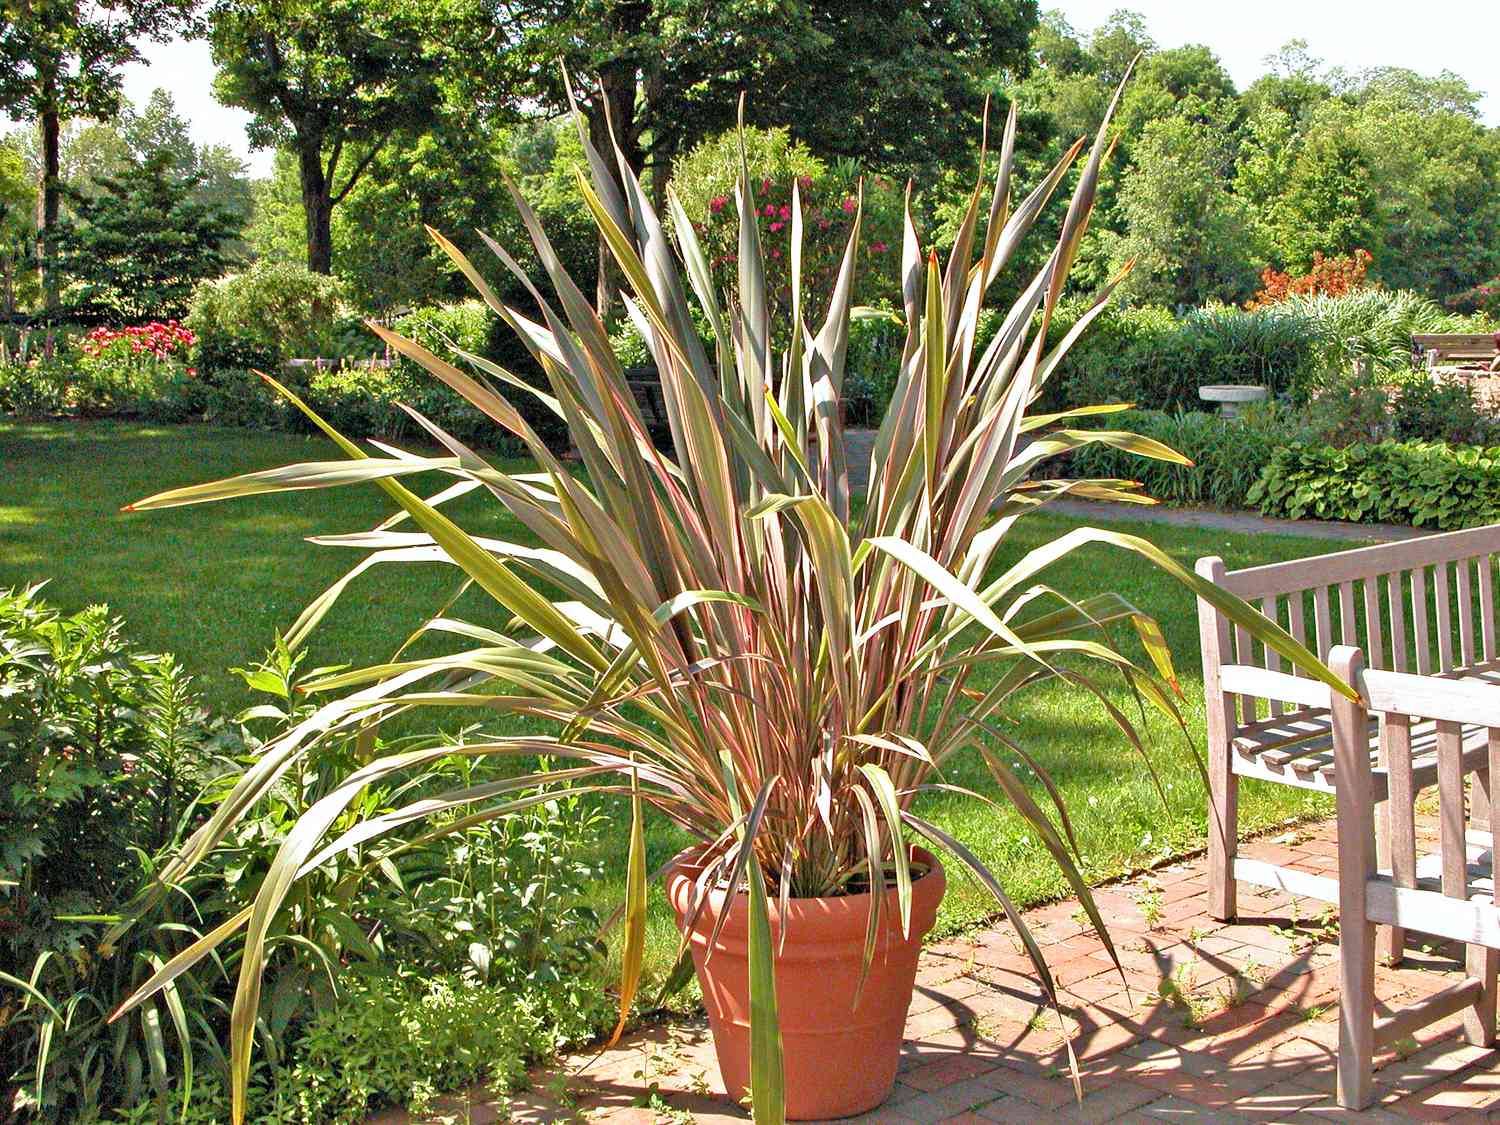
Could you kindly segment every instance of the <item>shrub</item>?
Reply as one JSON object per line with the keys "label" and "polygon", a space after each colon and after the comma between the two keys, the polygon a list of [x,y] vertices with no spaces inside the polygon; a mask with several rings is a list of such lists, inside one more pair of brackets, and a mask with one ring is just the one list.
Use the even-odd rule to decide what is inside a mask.
{"label": "shrub", "polygon": [[[847,423],[852,426],[877,427],[889,404],[898,376],[906,332],[905,326],[889,306],[882,304],[871,309],[870,315],[851,320],[843,388]],[[990,317],[992,335],[995,318]],[[975,348],[981,348],[984,342],[978,342]]]}
{"label": "shrub", "polygon": [[1313,295],[1340,296],[1365,287],[1368,268],[1373,259],[1371,253],[1357,248],[1350,255],[1325,257],[1321,251],[1314,251],[1310,272],[1296,276],[1267,267],[1262,272],[1262,288],[1246,307],[1252,309],[1273,305],[1294,296]]}
{"label": "shrub", "polygon": [[[31,1087],[22,1100],[35,1101],[40,1044],[51,1040],[45,1067],[45,1119],[76,1120],[106,1099],[162,1098],[164,1077],[148,1064],[154,1050],[149,1024],[138,1017],[106,1027],[104,1015],[153,970],[151,956],[168,957],[190,938],[194,917],[174,918],[175,897],[106,951],[91,918],[118,909],[127,901],[155,852],[178,839],[224,735],[198,705],[186,676],[171,657],[145,654],[127,645],[119,622],[98,606],[67,616],[45,605],[34,587],[0,592],[0,852],[0,966],[32,982],[63,1016],[54,1020],[35,996],[0,982],[0,1079]],[[195,1038],[216,1014],[190,979],[176,989]],[[194,880],[178,889],[191,899]],[[167,1032],[173,1051],[185,1048]]]}
{"label": "shrub", "polygon": [[[848,162],[825,163],[783,129],[747,129],[743,135],[760,241],[764,245],[773,323],[779,322],[790,305],[790,258],[793,185],[798,189],[803,215],[802,270],[804,297],[828,292],[842,260],[860,192],[860,169]],[[731,281],[736,273],[740,238],[734,191],[740,167],[740,136],[733,129],[704,141],[674,162],[672,186],[692,221],[712,270],[721,282]],[[893,297],[898,290],[901,238],[902,193],[889,177],[875,176],[864,180],[861,252],[856,280],[856,300],[869,301]]]}
{"label": "shrub", "polygon": [[1443,443],[1383,442],[1342,448],[1300,443],[1277,450],[1247,497],[1265,515],[1296,519],[1305,517],[1363,522],[1386,522],[1449,530],[1484,524],[1500,518],[1500,448],[1455,447]]}
{"label": "shrub", "polygon": [[1204,412],[1172,413],[1157,411],[1130,411],[1098,418],[1095,427],[1130,431],[1159,440],[1194,461],[1191,467],[1148,459],[1100,444],[1086,446],[1073,453],[1068,471],[1071,476],[1140,481],[1146,494],[1170,505],[1209,505],[1234,508],[1245,507],[1247,493],[1279,447],[1285,443],[1291,421],[1285,409],[1270,405],[1234,419]]}
{"label": "shrub", "polygon": [[1454,444],[1485,445],[1494,443],[1497,436],[1497,422],[1482,412],[1470,384],[1458,380],[1435,382],[1424,373],[1398,384],[1393,402],[1392,419],[1395,436],[1402,441],[1439,441]]}
{"label": "shrub", "polygon": [[[108,1025],[104,1018],[168,957],[244,908],[290,827],[357,760],[353,739],[330,741],[316,757],[289,763],[276,787],[202,869],[182,878],[130,928],[102,929],[159,870],[156,855],[176,845],[225,794],[234,769],[247,767],[265,752],[253,729],[263,722],[278,732],[310,713],[302,689],[310,675],[284,644],[242,676],[266,700],[231,726],[209,719],[173,658],[139,653],[102,606],[67,616],[44,605],[34,588],[0,593],[0,917],[0,968],[35,985],[36,993],[0,978],[0,1081],[30,1122],[97,1120],[124,1106],[123,1121],[158,1122],[181,1117],[183,1059],[191,1051],[198,1075],[184,1121],[227,1120],[222,1065],[231,979],[210,961],[178,979],[174,990],[186,1020],[186,1042],[164,1005]],[[251,1104],[259,1122],[308,1125],[361,1121],[365,1110],[484,1078],[512,1081],[530,1059],[598,1032],[607,1017],[595,970],[601,960],[597,918],[588,904],[596,879],[599,818],[564,789],[551,802],[406,848],[372,881],[363,854],[335,855],[306,878],[296,901],[279,913],[260,1037],[274,1045],[276,1062],[258,1069]],[[410,783],[417,794],[492,783],[494,770],[446,761]],[[377,785],[361,799],[369,809],[388,808],[396,793]]]}
{"label": "shrub", "polygon": [[1318,355],[1316,329],[1300,317],[1277,308],[1251,312],[1231,306],[1211,305],[1175,318],[1167,309],[1151,306],[1106,311],[1093,324],[1081,350],[1075,349],[1061,375],[1067,384],[1067,401],[1132,401],[1146,408],[1192,410],[1200,406],[1198,387],[1218,383],[1252,383],[1267,386],[1273,395],[1294,395],[1309,379]]}
{"label": "shrub", "polygon": [[0,364],[0,411],[25,418],[39,418],[61,414],[68,408],[75,369],[71,359],[34,356],[26,360]]}
{"label": "shrub", "polygon": [[435,1095],[486,1081],[504,1090],[516,1087],[524,1077],[527,1062],[553,1049],[545,1003],[502,987],[479,985],[456,974],[419,981],[374,977],[348,979],[339,1002],[314,1017],[299,1036],[292,1054],[296,1061],[279,1077],[278,1086],[290,1100],[293,1119],[315,1125],[359,1125],[373,1111],[396,1104],[421,1113]]}
{"label": "shrub", "polygon": [[253,367],[272,369],[285,358],[337,356],[367,348],[370,336],[357,337],[343,311],[343,288],[338,280],[286,262],[262,260],[240,274],[198,285],[186,324],[198,337],[197,365],[209,371]]}

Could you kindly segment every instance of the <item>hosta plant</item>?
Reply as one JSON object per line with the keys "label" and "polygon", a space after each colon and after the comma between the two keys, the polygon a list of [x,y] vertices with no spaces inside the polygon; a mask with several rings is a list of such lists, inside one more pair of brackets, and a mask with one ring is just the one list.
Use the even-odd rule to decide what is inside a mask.
{"label": "hosta plant", "polygon": [[[429,834],[468,826],[547,799],[550,788],[624,796],[630,803],[621,1021],[640,982],[647,892],[642,816],[647,805],[701,842],[700,899],[716,886],[749,892],[751,985],[757,1018],[752,1094],[757,1119],[779,1121],[783,1097],[768,919],[794,898],[837,896],[874,883],[889,886],[903,925],[911,905],[910,837],[923,837],[977,874],[1019,930],[1049,994],[1054,982],[996,874],[922,815],[920,802],[954,754],[981,754],[997,784],[992,799],[1010,802],[1039,834],[1102,935],[1107,930],[1079,873],[1076,845],[1050,782],[1036,796],[994,749],[1013,746],[999,725],[1018,693],[1059,677],[1099,696],[1130,741],[1139,737],[1101,688],[1098,673],[1123,676],[1144,700],[1179,719],[1172,666],[1159,628],[1122,597],[1102,591],[1074,600],[1045,585],[1047,568],[1086,544],[1106,544],[1171,573],[1307,673],[1338,682],[1297,642],[1137,537],[1087,527],[1065,533],[1002,570],[993,565],[1015,524],[1059,495],[1142,500],[1130,482],[1033,480],[1034,469],[1053,456],[1096,441],[1171,460],[1169,448],[1122,432],[1068,429],[1068,418],[1116,406],[1042,417],[1026,409],[1109,296],[1108,289],[1054,350],[1043,350],[1050,321],[1089,219],[1108,143],[1102,130],[1079,169],[1056,245],[981,352],[972,345],[985,296],[1085,148],[1080,140],[1031,192],[1012,205],[1013,111],[992,188],[976,185],[946,264],[923,250],[908,213],[900,252],[905,341],[895,397],[875,439],[864,503],[854,497],[838,408],[861,242],[858,212],[824,308],[795,301],[782,332],[769,323],[766,271],[752,192],[742,174],[735,200],[740,226],[736,285],[721,294],[688,215],[669,192],[664,220],[618,154],[619,179],[585,139],[589,171],[578,186],[629,290],[624,304],[659,369],[675,452],[654,449],[599,317],[558,261],[525,199],[515,200],[551,284],[551,298],[493,241],[489,248],[535,299],[534,317],[500,300],[479,269],[438,233],[433,236],[548,374],[545,394],[480,355],[460,352],[457,365],[375,325],[381,335],[527,445],[537,470],[510,474],[418,416],[441,454],[359,446],[278,386],[346,455],[160,493],[132,506],[139,511],[286,490],[374,483],[399,509],[378,527],[319,540],[366,555],[291,626],[298,643],[349,584],[375,564],[452,563],[498,610],[487,622],[456,620],[439,606],[427,627],[465,642],[454,655],[411,657],[328,676],[313,686],[331,700],[272,743],[161,876],[165,888],[198,864],[296,763],[330,737],[417,709],[476,708],[541,722],[548,732],[469,739],[460,745],[374,755],[304,816],[285,839],[252,907],[170,963],[126,1008],[244,931],[231,1034],[236,1113],[242,1112],[270,920],[299,878],[337,854],[424,823]],[[416,770],[441,755],[522,763],[462,789],[427,796],[332,835],[329,828],[365,787]],[[444,501],[482,489],[534,537],[523,543],[467,531],[444,513]],[[582,472],[554,458],[508,399],[534,393],[566,422]],[[1130,623],[1143,643],[1140,662],[1109,644],[1109,625]],[[797,279],[803,221],[794,191],[788,254]],[[405,481],[435,475],[447,482],[424,498]],[[883,896],[870,895],[870,940],[882,924]],[[694,330],[694,302],[713,328],[707,348]]]}

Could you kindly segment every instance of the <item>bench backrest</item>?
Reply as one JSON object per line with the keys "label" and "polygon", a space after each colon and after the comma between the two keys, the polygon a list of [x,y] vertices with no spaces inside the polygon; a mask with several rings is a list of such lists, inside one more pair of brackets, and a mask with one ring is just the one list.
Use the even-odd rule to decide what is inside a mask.
{"label": "bench backrest", "polygon": [[[1497,662],[1494,556],[1500,549],[1500,524],[1233,571],[1217,558],[1199,559],[1198,573],[1253,605],[1326,661],[1336,644],[1361,648],[1369,668],[1441,675]],[[1222,708],[1228,738],[1241,727],[1288,710],[1289,704],[1245,695],[1226,697],[1220,687],[1219,670],[1228,665],[1250,666],[1274,673],[1296,673],[1281,658],[1200,599],[1200,636],[1209,709]]]}
{"label": "bench backrest", "polygon": [[1419,361],[1430,351],[1437,351],[1439,360],[1452,358],[1473,359],[1493,359],[1500,351],[1497,345],[1495,333],[1459,333],[1453,334],[1417,333],[1412,335],[1412,350],[1414,358]]}

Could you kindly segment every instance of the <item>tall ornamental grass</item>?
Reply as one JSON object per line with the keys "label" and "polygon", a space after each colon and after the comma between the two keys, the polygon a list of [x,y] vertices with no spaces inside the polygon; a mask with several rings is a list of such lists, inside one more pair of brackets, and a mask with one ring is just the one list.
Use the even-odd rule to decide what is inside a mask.
{"label": "tall ornamental grass", "polygon": [[[1165,445],[1112,430],[1068,428],[1072,418],[1120,409],[1111,405],[1037,416],[1027,409],[1112,292],[1109,285],[1055,348],[1044,347],[1052,317],[1089,220],[1108,143],[1103,127],[1079,169],[1055,245],[982,350],[973,346],[984,298],[1084,150],[1083,139],[1018,203],[1012,202],[1016,115],[1011,109],[993,187],[976,184],[946,264],[923,249],[907,208],[901,250],[903,344],[900,377],[871,454],[868,502],[855,507],[839,412],[861,235],[857,212],[829,293],[813,307],[801,298],[803,205],[793,189],[790,324],[773,327],[753,188],[742,164],[734,201],[739,227],[735,285],[720,293],[689,216],[672,193],[661,218],[618,151],[615,172],[583,138],[589,171],[578,187],[626,284],[625,307],[660,373],[675,454],[654,449],[600,318],[567,274],[526,200],[514,198],[552,289],[549,298],[497,242],[488,247],[535,299],[536,318],[503,303],[479,269],[440,234],[432,235],[548,375],[542,391],[480,354],[461,352],[462,368],[381,327],[379,333],[526,445],[537,471],[505,473],[421,415],[414,417],[443,452],[419,455],[380,442],[365,450],[278,387],[345,455],[157,494],[132,506],[141,511],[284,490],[375,484],[399,509],[377,527],[317,540],[364,556],[348,576],[312,603],[289,632],[300,643],[347,587],[375,564],[449,563],[494,604],[485,620],[458,620],[438,606],[426,629],[465,640],[457,654],[417,658],[401,648],[389,662],[329,675],[313,686],[330,701],[272,743],[163,873],[155,895],[194,867],[295,763],[331,736],[417,709],[477,708],[542,722],[549,733],[474,737],[456,746],[374,754],[289,832],[251,907],[165,966],[125,1010],[231,938],[245,942],[230,1031],[236,1120],[242,1113],[268,940],[278,910],[304,873],[353,848],[374,864],[411,828],[428,837],[530,807],[560,787],[629,799],[621,1023],[640,983],[648,888],[642,816],[647,805],[689,833],[706,865],[696,903],[718,886],[749,893],[755,1118],[780,1122],[783,1098],[769,916],[793,897],[845,895],[876,885],[896,887],[898,918],[883,918],[883,895],[870,895],[867,960],[884,925],[910,926],[913,834],[944,848],[982,880],[1020,932],[1049,996],[1054,980],[996,873],[916,810],[921,796],[948,788],[942,769],[956,753],[980,754],[996,782],[992,799],[1011,802],[1039,834],[1102,935],[1107,930],[1081,877],[1069,820],[1045,772],[1034,795],[996,749],[1036,762],[1002,724],[1016,694],[1059,678],[1098,698],[1137,748],[1140,735],[1104,691],[1100,676],[1122,676],[1142,699],[1181,722],[1175,678],[1160,628],[1117,593],[1068,598],[1045,584],[1049,566],[1087,544],[1105,544],[1169,572],[1308,673],[1339,683],[1296,641],[1138,537],[1088,527],[1066,533],[1001,570],[993,565],[1016,523],[1060,495],[1142,501],[1131,481],[1032,479],[1048,458],[1093,442],[1180,461]],[[444,755],[521,764],[476,784],[341,823],[364,788]],[[443,513],[448,499],[483,491],[529,529],[539,546],[468,532]],[[507,396],[533,395],[565,422],[584,471],[576,475],[549,451]],[[1139,663],[1110,644],[1108,626],[1132,626],[1148,658]],[[436,474],[446,482],[424,497],[406,482]],[[694,302],[713,330],[707,347],[694,329]]]}

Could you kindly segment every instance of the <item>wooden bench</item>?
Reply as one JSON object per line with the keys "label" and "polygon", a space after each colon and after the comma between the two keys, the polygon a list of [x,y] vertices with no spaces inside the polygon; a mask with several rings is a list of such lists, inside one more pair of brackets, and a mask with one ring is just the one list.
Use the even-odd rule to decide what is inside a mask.
{"label": "wooden bench", "polygon": [[[1369,667],[1447,680],[1465,676],[1500,683],[1494,588],[1494,555],[1500,551],[1500,524],[1232,572],[1217,556],[1198,560],[1198,574],[1252,604],[1326,661],[1337,644],[1360,648]],[[1210,792],[1209,847],[1209,913],[1224,921],[1236,916],[1236,882],[1285,888],[1284,868],[1237,858],[1238,778],[1248,777],[1335,794],[1339,775],[1327,689],[1283,665],[1282,659],[1200,599],[1200,636],[1206,698]],[[1433,722],[1412,726],[1408,741],[1392,747],[1378,718],[1368,721],[1365,733],[1379,809],[1382,866],[1409,877],[1415,862],[1414,792],[1437,783],[1441,728]],[[1464,762],[1473,769],[1485,768],[1486,735],[1476,728],[1463,733]],[[1399,929],[1382,934],[1383,955],[1399,960],[1404,943]]]}
{"label": "wooden bench", "polygon": [[[1335,748],[1343,778],[1337,800],[1339,857],[1336,899],[1340,916],[1340,1037],[1336,1099],[1348,1109],[1362,1110],[1374,1100],[1373,1067],[1374,1054],[1440,1019],[1463,1012],[1465,1038],[1472,1045],[1488,1047],[1495,1043],[1500,946],[1500,913],[1495,906],[1493,835],[1488,824],[1466,826],[1464,776],[1475,773],[1470,810],[1492,809],[1500,793],[1500,699],[1500,686],[1468,679],[1444,680],[1366,668],[1358,649],[1336,648],[1330,666],[1359,690],[1362,702],[1331,698]],[[1379,830],[1373,807],[1381,788],[1364,745],[1363,732],[1373,719],[1393,746],[1402,743],[1417,723],[1435,724],[1438,736],[1438,795],[1439,851],[1422,857],[1409,872],[1384,872],[1378,867]],[[1377,925],[1465,943],[1464,973],[1457,981],[1383,1017],[1377,1014],[1375,988]],[[1406,763],[1391,761],[1391,800],[1410,801],[1415,786],[1394,784]],[[1464,746],[1477,733],[1488,754],[1476,765]]]}
{"label": "wooden bench", "polygon": [[1443,366],[1465,363],[1492,364],[1500,355],[1500,333],[1450,334],[1418,334],[1411,336],[1412,362],[1415,368]]}

